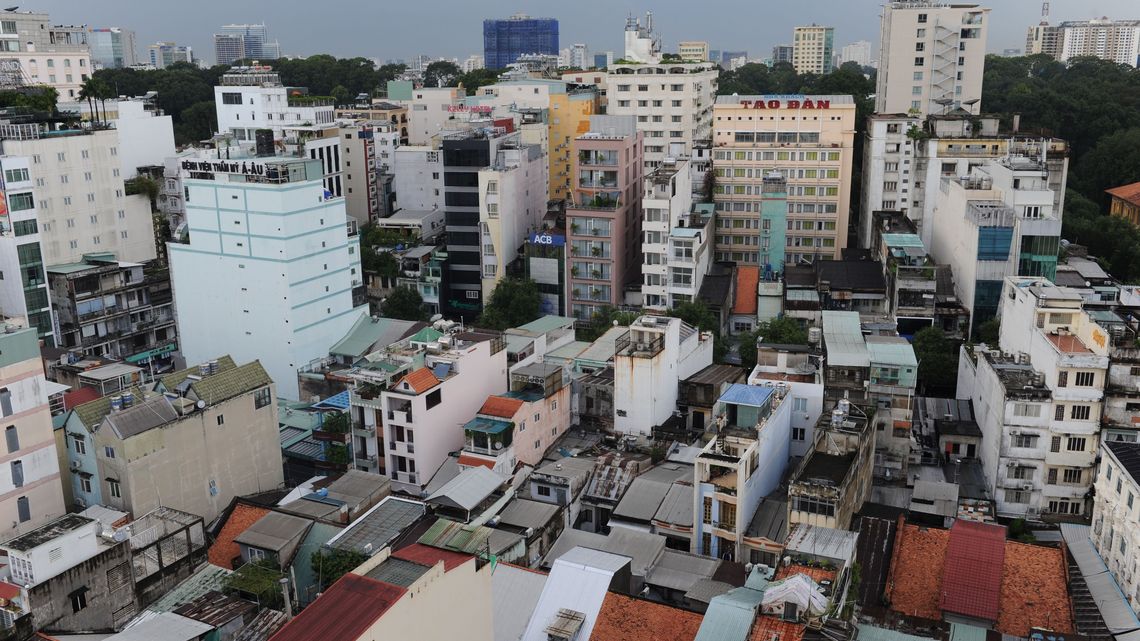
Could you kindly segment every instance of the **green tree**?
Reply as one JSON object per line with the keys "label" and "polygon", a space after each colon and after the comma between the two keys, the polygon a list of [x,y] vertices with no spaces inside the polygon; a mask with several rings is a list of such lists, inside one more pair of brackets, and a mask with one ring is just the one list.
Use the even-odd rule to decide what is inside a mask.
{"label": "green tree", "polygon": [[446,87],[455,86],[458,78],[462,73],[461,69],[454,63],[447,61],[436,61],[429,64],[424,71],[423,76],[423,83],[425,87]]}
{"label": "green tree", "polygon": [[1140,228],[1121,218],[1110,216],[1091,200],[1070,189],[1066,195],[1065,212],[1062,232],[1064,237],[1073,242],[1087,246],[1092,254],[1101,260],[1107,270],[1122,281],[1130,282],[1140,278]]}
{"label": "green tree", "polygon": [[461,86],[466,90],[469,95],[474,94],[479,88],[496,83],[499,78],[499,71],[480,68],[459,75],[456,81],[456,86]]}
{"label": "green tree", "polygon": [[760,323],[755,332],[759,339],[766,343],[790,345],[808,345],[808,331],[792,318],[785,316]]}
{"label": "green tree", "polygon": [[329,550],[315,550],[310,557],[312,570],[317,575],[319,588],[323,591],[336,582],[339,578],[358,567],[368,559],[368,555],[355,550],[331,549]]}
{"label": "green tree", "polygon": [[941,329],[934,327],[926,327],[916,333],[912,344],[918,364],[918,383],[923,393],[943,392],[954,389],[957,379],[958,360],[956,343],[948,338]]}
{"label": "green tree", "polygon": [[401,320],[426,321],[427,315],[423,307],[423,299],[417,291],[409,287],[396,287],[382,303],[381,311],[384,316]]}
{"label": "green tree", "polygon": [[974,337],[977,342],[986,344],[995,347],[999,344],[1000,328],[1000,319],[994,318],[980,324],[977,329]]}
{"label": "green tree", "polygon": [[477,322],[479,326],[490,329],[501,330],[522,325],[539,318],[541,314],[541,298],[536,284],[533,280],[509,277],[502,280],[496,285],[484,307],[482,314]]}
{"label": "green tree", "polygon": [[1116,131],[1099,139],[1094,147],[1087,153],[1081,157],[1074,172],[1078,178],[1077,185],[1085,196],[1102,206],[1108,206],[1109,200],[1105,190],[1137,181],[1140,177],[1140,125]]}
{"label": "green tree", "polygon": [[36,112],[43,112],[49,114],[55,113],[58,93],[55,89],[47,86],[34,86],[6,91],[0,91],[0,108],[17,107],[24,107]]}
{"label": "green tree", "polygon": [[343,85],[337,85],[331,90],[330,94],[337,106],[345,106],[351,104],[355,96]]}
{"label": "green tree", "polygon": [[682,303],[667,312],[667,315],[681,319],[689,325],[702,331],[719,333],[720,329],[719,318],[703,302],[695,301]]}
{"label": "green tree", "polygon": [[215,132],[217,127],[215,102],[211,101],[203,101],[194,104],[180,112],[179,122],[175,126],[175,138],[182,143],[190,143],[209,139]]}

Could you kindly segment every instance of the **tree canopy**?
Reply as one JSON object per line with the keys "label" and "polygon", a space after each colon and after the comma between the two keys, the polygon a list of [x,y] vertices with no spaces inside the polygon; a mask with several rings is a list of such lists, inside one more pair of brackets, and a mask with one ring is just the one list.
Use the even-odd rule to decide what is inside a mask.
{"label": "tree canopy", "polygon": [[402,286],[394,288],[383,302],[381,312],[385,317],[403,320],[418,321],[426,321],[428,317],[424,309],[422,296],[414,289]]}
{"label": "tree canopy", "polygon": [[477,322],[479,326],[490,329],[501,330],[526,324],[541,317],[541,298],[536,284],[532,280],[517,278],[505,278],[496,285],[484,307],[483,312]]}
{"label": "tree canopy", "polygon": [[918,385],[921,392],[930,395],[948,392],[952,395],[957,383],[958,355],[958,346],[956,342],[947,337],[941,329],[934,327],[925,327],[914,335],[913,346],[918,364]]}
{"label": "tree canopy", "polygon": [[424,87],[444,87],[455,86],[455,82],[462,74],[460,67],[454,63],[440,60],[431,63],[424,69],[423,76],[423,81]]}

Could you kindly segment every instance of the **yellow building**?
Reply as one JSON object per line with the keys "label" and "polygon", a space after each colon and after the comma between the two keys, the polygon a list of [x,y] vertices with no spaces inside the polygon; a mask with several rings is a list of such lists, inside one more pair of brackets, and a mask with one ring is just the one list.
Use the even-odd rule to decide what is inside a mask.
{"label": "yellow building", "polygon": [[[764,178],[779,174],[787,183],[785,259],[788,263],[840,258],[842,249],[847,245],[856,107],[852,96],[731,96],[718,96],[713,113],[713,170],[715,174],[714,198],[717,215],[715,260],[757,263],[765,241],[780,235],[761,233],[761,210]],[[758,229],[751,235],[732,231]]]}
{"label": "yellow building", "polygon": [[1130,184],[1106,190],[1111,197],[1110,214],[1127,220],[1134,225],[1140,225],[1140,182]]}
{"label": "yellow building", "polygon": [[678,44],[678,54],[683,61],[690,62],[705,62],[709,60],[709,45],[707,41],[683,41]]}

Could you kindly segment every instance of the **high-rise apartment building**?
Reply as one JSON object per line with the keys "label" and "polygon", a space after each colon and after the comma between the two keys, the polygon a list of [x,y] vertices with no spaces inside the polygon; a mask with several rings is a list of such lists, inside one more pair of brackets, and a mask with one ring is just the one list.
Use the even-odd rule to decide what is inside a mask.
{"label": "high-rise apartment building", "polygon": [[583,43],[575,43],[570,48],[569,66],[576,69],[585,69],[589,67],[591,63],[587,45]]}
{"label": "high-rise apartment building", "polygon": [[632,116],[592,116],[590,132],[575,139],[574,185],[572,198],[566,208],[569,277],[567,309],[578,319],[588,320],[603,307],[622,304],[624,300],[624,285],[639,280],[637,273],[640,266],[642,189],[644,133],[639,130]]}
{"label": "high-rise apartment building", "polygon": [[177,62],[194,63],[192,47],[180,45],[174,42],[158,42],[148,46],[148,60],[150,65],[157,69],[163,69]]}
{"label": "high-rise apartment building", "polygon": [[44,373],[36,330],[13,320],[0,320],[0,422],[3,426],[6,445],[3,467],[5,471],[0,477],[0,537],[6,539],[15,534],[26,532],[65,513],[64,499]]}
{"label": "high-rise apartment building", "polygon": [[542,54],[558,56],[559,52],[559,29],[558,20],[551,18],[533,18],[524,14],[517,14],[506,19],[488,19],[483,21],[484,63],[486,69],[502,69],[517,61],[520,56],[526,54]]}
{"label": "high-rise apartment building", "polygon": [[711,240],[713,217],[710,211],[693,211],[692,177],[688,160],[681,159],[664,164],[646,176],[642,209],[642,282],[643,308],[654,311],[664,311],[697,299],[711,259]]}
{"label": "high-rise apartment building", "polygon": [[772,65],[784,63],[787,64],[792,64],[793,62],[794,47],[791,45],[775,45],[772,50]]}
{"label": "high-rise apartment building", "polygon": [[126,195],[119,162],[119,133],[113,129],[78,129],[47,131],[46,126],[38,123],[0,125],[0,147],[5,155],[29,157],[43,256],[43,264],[47,266],[79,262],[85,254],[111,252],[120,260],[142,263],[156,258],[154,230],[149,200],[144,194]]}
{"label": "high-rise apartment building", "polygon": [[229,65],[240,60],[274,60],[280,58],[280,44],[275,41],[270,41],[267,26],[263,23],[257,24],[232,24],[222,26],[220,32],[214,34],[215,59],[218,65]]}
{"label": "high-rise apartment building", "polygon": [[798,74],[823,74],[830,73],[833,68],[834,44],[834,27],[814,25],[807,26],[798,26],[794,28],[793,41],[793,56],[792,63]]}
{"label": "high-rise apartment building", "polygon": [[490,164],[478,172],[479,202],[479,223],[482,282],[482,300],[489,300],[494,287],[507,275],[507,270],[520,256],[519,250],[531,236],[541,230],[546,208],[548,190],[547,163],[540,145],[508,142],[498,146]]}
{"label": "high-rise apartment building", "polygon": [[[1041,50],[1033,53],[1049,53],[1059,60],[1066,61],[1078,57],[1093,57],[1134,67],[1140,66],[1140,20],[1113,20],[1102,18],[1084,21],[1066,21],[1055,27],[1042,26],[1031,28],[1027,44],[1031,42],[1036,47],[1038,41],[1034,29],[1040,29]],[[1054,43],[1052,52],[1048,49],[1050,42]]]}
{"label": "high-rise apartment building", "polygon": [[671,63],[656,64],[615,64],[610,67],[606,78],[607,114],[635,117],[637,129],[645,134],[644,160],[646,173],[659,166],[665,159],[691,155],[696,144],[708,141],[712,135],[713,104],[716,94],[719,72],[715,63]]}
{"label": "high-rise apartment building", "polygon": [[109,28],[92,28],[88,30],[88,39],[91,55],[91,59],[96,68],[120,68],[129,67],[137,63],[135,32],[130,30],[114,27]]}
{"label": "high-rise apartment building", "polygon": [[715,260],[754,264],[780,272],[784,266],[773,261],[779,256],[770,243],[780,237],[763,228],[766,199],[778,198],[778,191],[765,191],[765,178],[782,177],[786,182],[786,208],[784,262],[797,264],[822,259],[838,259],[847,244],[856,106],[851,96],[807,96],[792,99],[786,96],[719,96],[714,110],[713,167],[717,177],[714,192],[717,215]]}
{"label": "high-rise apartment building", "polygon": [[989,17],[989,9],[976,4],[949,4],[933,0],[891,1],[884,6],[881,22],[875,113],[941,114],[960,108],[975,114],[979,113]]}
{"label": "high-rise apartment building", "polygon": [[5,58],[17,62],[20,68],[18,84],[47,85],[57,90],[60,99],[64,101],[76,100],[83,82],[93,73],[87,28],[83,26],[52,25],[50,15],[40,12],[19,12],[14,10],[3,12],[0,22],[0,50]]}
{"label": "high-rise apartment building", "polygon": [[847,62],[853,62],[862,67],[874,66],[877,62],[872,55],[872,47],[869,41],[862,40],[843,46],[840,50],[837,59],[836,65],[839,66]]}
{"label": "high-rise apartment building", "polygon": [[1055,59],[1059,59],[1061,54],[1061,47],[1063,40],[1063,31],[1058,27],[1049,24],[1046,19],[1037,25],[1031,26],[1027,31],[1026,44],[1024,50],[1024,55],[1045,54]]}
{"label": "high-rise apartment building", "polygon": [[276,384],[280,397],[298,399],[297,369],[313,360],[327,357],[330,346],[342,339],[367,307],[355,307],[353,290],[362,285],[358,238],[350,232],[343,199],[330,195],[323,183],[321,162],[311,158],[247,158],[237,159],[184,159],[182,165],[189,243],[168,243],[168,250],[182,352],[188,362],[205,362],[227,353],[241,362],[259,359]]}
{"label": "high-rise apartment building", "polygon": [[0,156],[0,168],[3,178],[0,191],[0,198],[6,206],[0,210],[0,276],[0,317],[22,317],[27,319],[27,325],[37,330],[38,338],[50,346],[54,344],[54,334],[50,296],[44,268],[39,219],[37,213],[33,179],[30,172],[31,160],[25,157]]}

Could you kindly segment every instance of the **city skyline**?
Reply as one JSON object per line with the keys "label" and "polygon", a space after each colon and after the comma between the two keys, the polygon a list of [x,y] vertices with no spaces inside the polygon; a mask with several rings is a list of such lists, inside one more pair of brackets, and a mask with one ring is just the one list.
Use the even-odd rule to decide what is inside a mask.
{"label": "city skyline", "polygon": [[[288,17],[303,15],[305,4],[297,0],[250,0],[239,7],[213,0],[190,4],[161,6],[161,10],[143,9],[123,2],[94,5],[73,0],[44,0],[23,10],[49,11],[54,23],[112,25],[136,31],[139,48],[160,40],[176,41],[212,58],[212,36],[223,24],[265,22],[282,48],[282,55],[301,56],[326,53],[341,57],[359,56],[378,59],[408,59],[419,54],[462,59],[482,50],[482,19],[505,18],[521,11],[536,17],[558,18],[563,46],[582,41],[593,51],[620,50],[623,18],[653,10],[655,26],[669,50],[682,40],[708,40],[712,49],[747,50],[752,57],[767,57],[775,44],[790,44],[794,26],[814,23],[836,25],[836,46],[867,39],[877,54],[880,3],[857,5],[832,1],[801,6],[777,16],[765,14],[765,20],[716,21],[712,16],[693,15],[688,6],[676,0],[610,3],[575,13],[553,3],[518,4],[497,2],[447,7],[447,24],[432,23],[438,37],[432,45],[415,29],[384,30],[383,23],[432,22],[440,15],[433,4],[363,5],[351,7],[357,18],[351,21],[316,22]],[[989,3],[993,16],[987,50],[992,53],[1024,47],[1025,29],[1040,20],[1040,3],[999,0]],[[1120,19],[1139,17],[1128,0],[1099,0],[1091,12],[1085,4],[1052,2],[1051,22],[1105,16]],[[757,18],[764,11],[756,7]]]}

